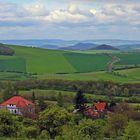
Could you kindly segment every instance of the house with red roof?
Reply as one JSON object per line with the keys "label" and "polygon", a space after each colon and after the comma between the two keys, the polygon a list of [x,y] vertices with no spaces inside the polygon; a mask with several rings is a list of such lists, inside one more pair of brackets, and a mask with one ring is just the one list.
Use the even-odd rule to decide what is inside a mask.
{"label": "house with red roof", "polygon": [[11,98],[1,104],[0,105],[0,109],[6,109],[10,111],[10,113],[20,115],[27,116],[31,116],[35,114],[35,104],[28,100],[20,96],[15,96]]}
{"label": "house with red roof", "polygon": [[103,102],[98,102],[94,104],[95,106],[95,110],[102,112],[107,110],[107,103]]}

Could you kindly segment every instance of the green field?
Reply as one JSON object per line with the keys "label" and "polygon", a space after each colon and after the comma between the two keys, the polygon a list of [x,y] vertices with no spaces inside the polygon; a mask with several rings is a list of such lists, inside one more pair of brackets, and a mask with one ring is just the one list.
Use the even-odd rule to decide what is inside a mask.
{"label": "green field", "polygon": [[122,51],[112,50],[83,50],[85,51],[79,50],[75,50],[77,51],[69,51],[72,52],[78,53],[89,54],[102,54],[100,53],[105,54],[103,53],[109,54],[111,54],[114,53],[112,54],[116,53],[114,54],[119,53]]}
{"label": "green field", "polygon": [[12,56],[0,56],[0,71],[13,71],[22,72],[26,72],[26,60],[24,58]]}
{"label": "green field", "polygon": [[120,65],[139,65],[140,63],[140,52],[131,52],[133,53],[129,52],[131,53],[122,53],[114,54],[121,59],[120,60],[118,63]]}
{"label": "green field", "polygon": [[117,71],[121,74],[123,74],[127,76],[128,77],[132,77],[130,78],[136,79],[140,81],[140,68],[136,68],[132,69],[129,69]]}
{"label": "green field", "polygon": [[111,81],[125,83],[140,83],[140,68],[134,68],[136,69],[119,70],[115,71],[118,73],[122,74],[122,76],[119,76],[102,71],[103,72],[96,72],[80,73],[64,74],[51,74],[47,73],[45,74],[31,75],[26,75],[22,73],[3,72],[0,72],[0,80],[23,80],[31,78],[34,79],[55,79],[72,80],[98,80]]}
{"label": "green field", "polygon": [[107,53],[110,53],[120,58],[120,61],[114,66],[116,67],[120,67],[133,66],[140,65],[140,52],[134,52],[124,53],[117,51],[95,51],[64,51],[52,50],[37,48],[18,46],[12,45],[8,46],[15,50],[15,55],[13,56],[0,56],[0,80],[18,80],[31,79],[29,78],[36,79],[55,79],[78,80],[103,80],[119,82],[125,83],[134,82],[139,83],[140,81],[140,72],[139,74],[140,69],[138,68],[128,69],[115,71],[121,75],[118,75],[110,74],[106,72],[108,62],[112,59],[111,58]]}
{"label": "green field", "polygon": [[13,46],[9,46],[11,47],[15,50],[16,54],[15,52],[16,57],[21,57],[26,60],[26,71],[32,73],[36,73],[40,74],[47,73],[68,73],[81,72],[96,71],[105,70],[107,62],[110,60],[110,57],[104,54],[90,54],[74,53],[66,51],[61,51],[51,50],[36,48],[27,47]]}
{"label": "green field", "polygon": [[72,53],[65,53],[64,57],[65,55],[65,57],[72,65],[78,72],[83,72],[94,71],[98,71],[105,70],[107,66],[107,64],[110,59],[107,55],[101,54],[88,54]]}
{"label": "green field", "polygon": [[57,73],[61,72],[64,73],[74,72],[76,71],[72,66],[65,58],[63,54],[65,52],[49,50],[37,48],[26,47],[12,46],[16,52],[16,56],[19,56],[25,59],[26,61],[26,71],[32,73]]}

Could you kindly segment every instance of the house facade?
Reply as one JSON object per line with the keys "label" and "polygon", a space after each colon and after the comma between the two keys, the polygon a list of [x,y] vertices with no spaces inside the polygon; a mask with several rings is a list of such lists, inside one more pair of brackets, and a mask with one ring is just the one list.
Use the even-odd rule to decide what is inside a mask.
{"label": "house facade", "polygon": [[1,104],[0,105],[0,109],[6,109],[10,111],[10,113],[18,115],[27,116],[31,116],[35,114],[35,104],[34,104],[30,101],[20,96],[15,96],[11,98]]}

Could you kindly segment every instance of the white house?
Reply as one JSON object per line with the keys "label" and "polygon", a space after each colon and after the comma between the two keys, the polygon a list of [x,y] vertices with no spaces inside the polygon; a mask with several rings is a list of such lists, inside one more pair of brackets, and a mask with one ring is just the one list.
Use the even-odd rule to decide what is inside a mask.
{"label": "white house", "polygon": [[20,115],[25,115],[23,116],[27,115],[31,115],[35,114],[35,103],[34,105],[31,101],[27,100],[24,98],[20,96],[15,96],[11,98],[1,104],[0,105],[0,109],[6,109],[10,111],[10,113]]}

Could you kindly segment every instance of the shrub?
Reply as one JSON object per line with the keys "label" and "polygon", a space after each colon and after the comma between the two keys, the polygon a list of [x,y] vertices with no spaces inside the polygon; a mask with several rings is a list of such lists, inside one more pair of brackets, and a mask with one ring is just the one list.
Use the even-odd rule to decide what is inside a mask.
{"label": "shrub", "polygon": [[38,135],[38,131],[36,127],[32,126],[28,127],[25,127],[24,129],[24,133],[27,138],[36,138]]}

